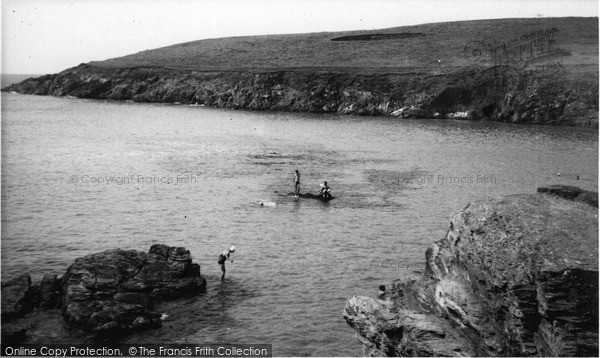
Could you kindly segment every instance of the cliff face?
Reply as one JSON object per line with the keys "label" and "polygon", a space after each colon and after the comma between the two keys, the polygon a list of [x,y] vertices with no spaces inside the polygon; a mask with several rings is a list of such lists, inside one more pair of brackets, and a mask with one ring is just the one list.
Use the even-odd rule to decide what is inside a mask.
{"label": "cliff face", "polygon": [[32,79],[8,87],[2,90],[28,94],[78,97],[105,100],[131,100],[137,102],[148,102],[194,104],[224,108],[256,110],[332,113],[409,118],[452,118],[520,123],[598,127],[598,78],[577,78],[560,71],[548,73],[523,72],[507,74],[503,68],[489,69],[478,67],[449,70],[445,73],[356,73],[333,71],[276,71],[257,73],[242,71],[204,72],[151,67],[113,68],[86,64],[55,74]]}
{"label": "cliff face", "polygon": [[554,186],[540,190],[546,194],[508,196],[500,200],[472,203],[453,216],[446,236],[426,251],[426,272],[420,277],[405,278],[395,283],[389,301],[355,296],[346,305],[344,316],[349,325],[356,329],[359,340],[365,344],[364,354],[370,356],[598,356],[598,223],[597,194],[585,193],[570,195],[577,189]]}
{"label": "cliff face", "polygon": [[258,36],[200,40],[141,52],[117,58],[80,65],[57,74],[28,80],[2,89],[22,93],[108,100],[191,104],[253,110],[320,112],[361,115],[394,116],[405,118],[451,118],[551,125],[598,126],[598,18],[536,18],[532,19],[506,19],[436,23],[369,31]]}

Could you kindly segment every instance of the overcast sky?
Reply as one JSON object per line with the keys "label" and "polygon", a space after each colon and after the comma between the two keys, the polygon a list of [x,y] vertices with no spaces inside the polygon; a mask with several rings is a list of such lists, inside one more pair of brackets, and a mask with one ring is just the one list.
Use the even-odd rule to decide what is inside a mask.
{"label": "overcast sky", "polygon": [[433,22],[518,17],[598,16],[598,0],[592,0],[401,0],[259,0],[199,0],[195,1],[123,0],[72,1],[58,0],[2,0],[2,73],[29,74],[55,73],[84,62],[106,59],[183,42],[216,37],[372,29],[384,28]]}

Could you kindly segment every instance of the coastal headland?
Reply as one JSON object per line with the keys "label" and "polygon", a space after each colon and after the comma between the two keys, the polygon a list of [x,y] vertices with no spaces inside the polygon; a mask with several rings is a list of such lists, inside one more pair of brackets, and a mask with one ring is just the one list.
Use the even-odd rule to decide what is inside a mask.
{"label": "coastal headland", "polygon": [[344,313],[347,323],[356,330],[356,337],[364,345],[363,356],[598,356],[598,194],[573,187],[553,185],[538,188],[538,193],[514,195],[471,203],[452,216],[448,230],[444,238],[432,244],[426,251],[423,272],[396,280],[386,299],[355,296],[348,300]]}
{"label": "coastal headland", "polygon": [[93,61],[60,72],[26,80],[1,89],[26,94],[68,96],[73,100],[86,99],[182,104],[236,109],[350,114],[368,116],[390,116],[400,118],[485,120],[516,123],[598,127],[598,18],[534,18],[489,20],[437,23],[368,31],[221,38],[184,43],[103,61]]}

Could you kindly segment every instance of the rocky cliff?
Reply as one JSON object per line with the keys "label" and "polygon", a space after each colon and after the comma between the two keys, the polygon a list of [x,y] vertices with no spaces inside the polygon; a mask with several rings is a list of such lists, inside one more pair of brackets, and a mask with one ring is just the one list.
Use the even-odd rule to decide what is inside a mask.
{"label": "rocky cliff", "polygon": [[598,22],[596,18],[555,18],[549,19],[514,19],[428,24],[360,33],[333,33],[248,37],[197,41],[139,53],[110,60],[79,65],[56,74],[31,79],[2,89],[19,93],[73,97],[71,99],[124,100],[147,102],[193,104],[226,108],[257,110],[318,112],[408,118],[448,118],[497,121],[515,123],[584,126],[598,127]]}
{"label": "rocky cliff", "polygon": [[538,194],[509,196],[501,199],[472,203],[452,216],[449,229],[445,237],[431,246],[426,252],[425,271],[421,276],[407,277],[394,283],[390,299],[384,300],[355,296],[348,301],[344,314],[347,323],[357,331],[357,337],[364,345],[364,355],[369,356],[598,356],[598,214],[597,193],[585,192],[572,187],[553,186],[540,189]]}
{"label": "rocky cliff", "polygon": [[492,70],[473,67],[441,75],[423,74],[361,74],[338,72],[322,72],[312,73],[289,71],[259,73],[245,72],[227,72],[217,73],[150,68],[109,69],[86,64],[55,74],[29,80],[10,86],[4,90],[30,94],[76,97],[80,100],[87,99],[188,104],[197,104],[214,107],[252,110],[333,113],[375,116],[393,116],[403,118],[447,118],[496,121],[518,123],[598,127],[598,84],[590,79],[573,80],[563,73],[541,74],[524,72],[517,77],[504,78],[505,69]]}
{"label": "rocky cliff", "polygon": [[[2,284],[2,342],[8,344],[20,343],[28,339],[28,331],[37,331],[37,326],[51,325],[57,323],[55,318],[59,309],[65,325],[64,329],[79,330],[100,339],[126,334],[133,331],[161,326],[161,313],[154,311],[155,307],[163,301],[196,294],[205,289],[206,281],[200,274],[200,265],[193,263],[189,252],[183,248],[158,244],[152,246],[148,253],[132,250],[116,249],[90,255],[77,259],[67,270],[64,276],[59,279],[54,275],[46,275],[39,285],[32,285],[30,276],[25,274]],[[52,329],[61,330],[60,326]],[[28,342],[35,341],[35,336]]]}

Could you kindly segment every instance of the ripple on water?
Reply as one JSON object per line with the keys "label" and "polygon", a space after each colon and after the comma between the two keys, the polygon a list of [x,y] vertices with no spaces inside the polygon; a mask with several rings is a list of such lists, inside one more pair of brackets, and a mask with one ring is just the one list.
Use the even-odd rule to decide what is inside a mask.
{"label": "ripple on water", "polygon": [[[45,272],[61,275],[74,258],[117,247],[147,251],[152,244],[161,243],[188,248],[208,282],[207,292],[198,297],[167,303],[159,308],[169,315],[162,328],[125,338],[126,342],[273,343],[275,355],[322,356],[357,355],[361,347],[341,316],[346,299],[355,294],[376,295],[378,284],[387,284],[420,268],[428,244],[444,236],[450,215],[470,201],[519,192],[534,192],[537,185],[550,184],[579,185],[597,191],[598,133],[564,128],[547,128],[446,121],[394,121],[373,118],[325,116],[283,113],[254,113],[144,105],[122,106],[98,103],[92,111],[56,98],[3,94],[2,279],[28,271],[39,281]],[[70,175],[154,177],[192,177],[196,179],[180,185],[144,182],[102,186],[69,182]],[[314,200],[295,200],[286,194],[293,191],[293,169],[302,171],[302,192],[316,191],[323,180],[329,181],[336,199],[327,204]],[[495,175],[495,184],[439,184],[438,177]],[[227,263],[227,280],[221,284],[217,255],[232,244],[237,247],[233,264]],[[277,204],[268,208],[255,205],[262,200]],[[22,178],[44,178],[36,183]],[[386,266],[371,266],[374,259]],[[556,173],[570,173],[557,178]]]}

